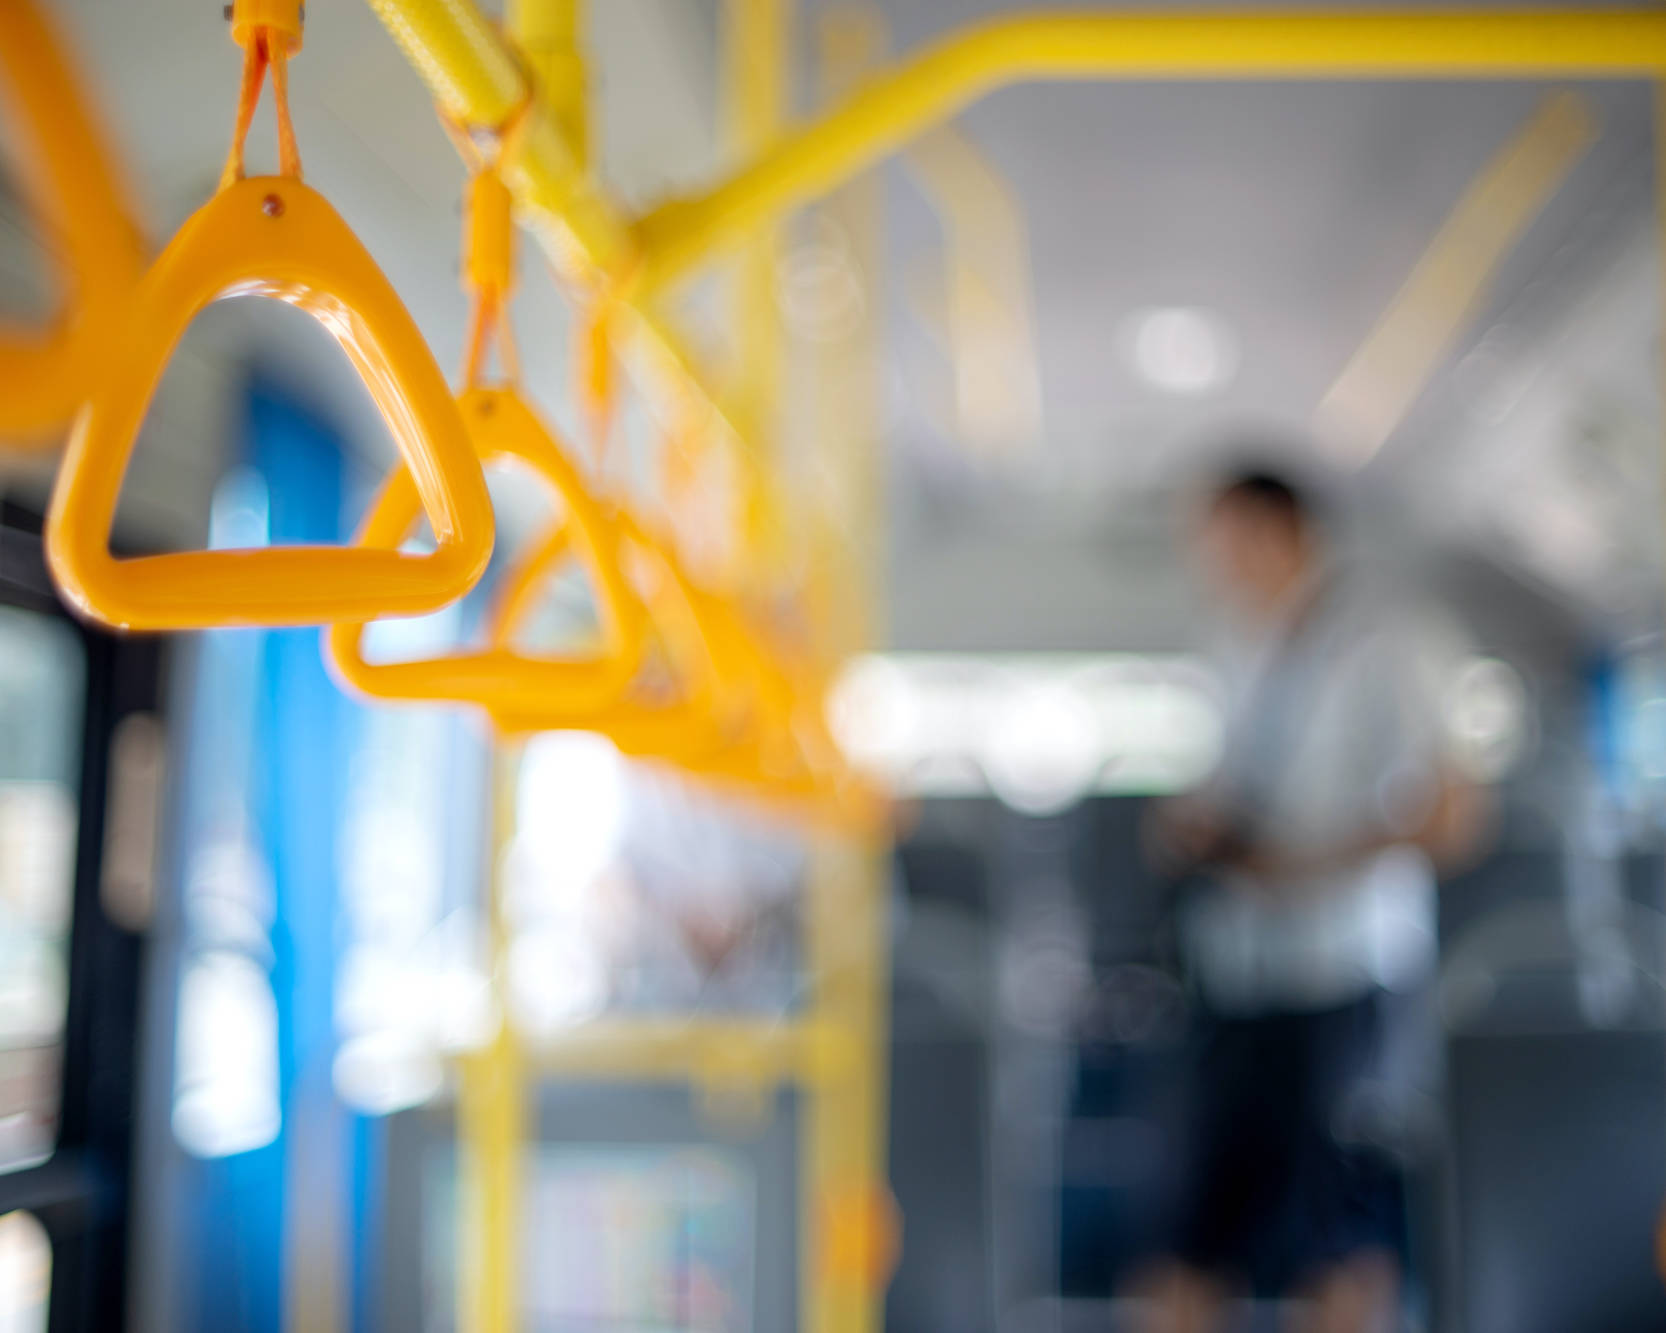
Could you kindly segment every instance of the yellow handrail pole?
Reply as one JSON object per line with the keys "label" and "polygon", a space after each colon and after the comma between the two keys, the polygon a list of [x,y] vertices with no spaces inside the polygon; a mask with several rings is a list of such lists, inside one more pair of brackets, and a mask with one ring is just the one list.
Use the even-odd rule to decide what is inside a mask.
{"label": "yellow handrail pole", "polygon": [[[520,1180],[525,1141],[526,1063],[513,1024],[508,991],[509,927],[504,917],[503,889],[505,866],[515,827],[515,792],[522,746],[505,738],[495,736],[492,760],[492,857],[488,872],[490,961],[497,1025],[491,1044],[465,1062],[460,1115],[471,1162],[469,1201],[462,1214],[467,1234],[459,1252],[467,1258],[465,1280],[458,1285],[462,1302],[459,1333],[512,1333],[520,1325]],[[537,97],[548,118],[539,124],[545,138],[554,130],[577,172],[588,170],[590,151],[587,77],[580,41],[582,0],[507,0],[504,22],[534,83],[525,95]]]}
{"label": "yellow handrail pole", "polygon": [[1652,77],[1666,58],[1666,15],[1656,12],[1484,12],[1031,14],[970,24],[867,83],[829,114],[791,134],[753,164],[702,194],[668,200],[638,220],[633,236],[644,261],[640,291],[659,291],[768,218],[813,199],[999,86],[1035,80],[1494,77]]}
{"label": "yellow handrail pole", "polygon": [[810,1084],[805,1091],[805,1121],[802,1132],[800,1266],[801,1328],[807,1333],[870,1333],[880,1327],[894,1241],[887,1173],[886,1065],[888,1030],[885,993],[889,971],[883,909],[888,878],[888,850],[871,839],[826,837],[816,847],[809,889],[808,937],[816,1022],[835,1026],[843,1033],[852,1056],[841,1075]]}
{"label": "yellow handrail pole", "polygon": [[[889,858],[874,838],[822,836],[815,844],[808,887],[805,952],[813,999],[807,1020],[842,1033],[851,1059],[839,1072],[806,1088],[801,1136],[800,1327],[807,1333],[870,1333],[881,1326],[888,1266],[890,1193],[886,1185],[886,991],[889,966],[883,915]],[[825,207],[842,235],[863,296],[861,316],[823,363],[825,390],[839,396],[843,412],[823,415],[829,434],[817,442],[835,482],[829,489],[845,511],[823,533],[816,561],[843,604],[825,609],[843,623],[821,626],[823,637],[834,651],[854,651],[868,641],[881,564],[874,547],[872,514],[881,512],[879,362],[877,342],[881,213],[880,183],[872,176],[848,183]],[[827,92],[840,94],[882,58],[883,27],[870,7],[852,6],[827,12],[820,31],[822,79]]]}
{"label": "yellow handrail pole", "polygon": [[505,25],[525,61],[544,104],[562,132],[569,152],[580,168],[591,165],[591,132],[588,98],[588,77],[583,45],[584,0],[506,0]]}
{"label": "yellow handrail pole", "polygon": [[511,1333],[519,1325],[520,1183],[524,1121],[523,1059],[510,1012],[507,973],[509,930],[503,903],[504,872],[515,823],[514,795],[521,751],[519,745],[500,740],[493,752],[488,918],[495,1033],[488,1046],[463,1058],[459,1102],[459,1162],[458,1327],[461,1333]]}
{"label": "yellow handrail pole", "polygon": [[[779,237],[775,218],[765,218],[752,230],[739,260],[732,293],[735,334],[735,382],[731,388],[743,439],[740,459],[743,536],[741,548],[749,576],[778,571],[781,563],[783,485],[780,470],[780,390],[783,365],[781,324],[776,299],[776,254]],[[729,141],[739,161],[752,160],[772,148],[784,129],[789,108],[791,0],[728,0],[723,12],[725,85],[729,94],[725,111]]]}

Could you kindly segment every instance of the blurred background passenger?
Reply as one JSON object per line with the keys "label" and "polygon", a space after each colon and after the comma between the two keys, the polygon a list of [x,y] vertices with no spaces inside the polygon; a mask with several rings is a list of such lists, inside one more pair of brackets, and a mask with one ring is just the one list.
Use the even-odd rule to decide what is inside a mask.
{"label": "blurred background passenger", "polygon": [[1157,807],[1149,831],[1153,858],[1178,884],[1179,937],[1199,1016],[1174,1253],[1152,1280],[1157,1327],[1178,1331],[1219,1328],[1228,1295],[1291,1296],[1300,1327],[1326,1333],[1372,1333],[1396,1326],[1406,1209],[1399,1169],[1380,1143],[1350,1131],[1349,1112],[1360,1089],[1405,1076],[1388,1070],[1391,995],[1415,994],[1431,980],[1435,959],[1434,873],[1476,849],[1484,802],[1449,761],[1440,697],[1457,639],[1431,613],[1369,586],[1343,567],[1311,496],[1272,471],[1243,470],[1212,487],[1190,531],[1202,573],[1220,606],[1228,721],[1224,757],[1203,788]]}

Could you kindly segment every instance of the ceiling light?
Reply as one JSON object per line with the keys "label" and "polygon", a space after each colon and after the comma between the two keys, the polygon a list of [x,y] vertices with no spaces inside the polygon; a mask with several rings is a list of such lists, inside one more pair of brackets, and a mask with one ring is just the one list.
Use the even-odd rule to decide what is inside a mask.
{"label": "ceiling light", "polygon": [[1191,307],[1156,307],[1136,312],[1124,323],[1123,354],[1140,378],[1157,390],[1178,396],[1199,397],[1218,392],[1234,378],[1238,365],[1237,341],[1221,317],[1209,310]]}

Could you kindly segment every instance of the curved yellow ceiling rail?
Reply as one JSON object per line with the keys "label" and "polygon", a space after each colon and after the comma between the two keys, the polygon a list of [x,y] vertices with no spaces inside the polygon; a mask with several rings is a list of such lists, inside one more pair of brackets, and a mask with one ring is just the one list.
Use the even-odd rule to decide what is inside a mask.
{"label": "curved yellow ceiling rail", "polygon": [[1638,77],[1658,74],[1666,64],[1666,16],[1657,12],[1543,12],[1030,14],[969,25],[869,81],[833,111],[789,136],[712,190],[663,203],[633,225],[635,246],[643,256],[641,291],[659,290],[690,270],[729,239],[825,192],[989,92],[1015,82],[1081,79],[1523,77]]}
{"label": "curved yellow ceiling rail", "polygon": [[[561,254],[618,277],[634,272],[636,304],[694,268],[714,251],[805,201],[818,197],[984,95],[1004,85],[1037,80],[1240,78],[1649,77],[1666,69],[1666,12],[1530,11],[1307,13],[1030,13],[969,24],[869,79],[834,109],[783,136],[753,161],[707,191],[666,201],[632,223],[587,175],[545,111],[545,133],[530,135],[516,159],[515,189],[523,206],[542,214]],[[471,127],[501,129],[531,90],[500,34],[472,0],[368,0],[450,114]]]}
{"label": "curved yellow ceiling rail", "polygon": [[[506,641],[426,659],[385,663],[369,661],[364,652],[365,623],[338,622],[325,630],[326,659],[336,677],[364,696],[386,700],[443,701],[526,709],[559,701],[578,718],[605,707],[633,680],[643,650],[644,620],[618,564],[619,541],[610,515],[590,496],[578,472],[549,431],[513,387],[473,388],[461,394],[458,404],[481,463],[513,461],[539,479],[557,497],[565,514],[556,527],[563,540],[546,558],[552,566],[574,557],[586,571],[595,594],[601,642],[597,652],[580,657],[554,658],[521,654]],[[373,502],[356,543],[374,550],[397,550],[413,529],[421,508],[416,488],[407,468],[394,470]]]}

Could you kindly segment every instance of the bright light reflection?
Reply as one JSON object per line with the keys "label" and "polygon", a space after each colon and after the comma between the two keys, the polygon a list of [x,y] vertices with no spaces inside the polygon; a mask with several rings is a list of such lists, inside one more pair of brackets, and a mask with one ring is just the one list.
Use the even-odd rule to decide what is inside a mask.
{"label": "bright light reflection", "polygon": [[51,1246],[44,1228],[35,1216],[22,1210],[0,1215],[0,1333],[46,1333],[52,1264]]}
{"label": "bright light reflection", "polygon": [[606,868],[618,853],[624,825],[626,780],[625,762],[615,746],[604,737],[584,732],[551,732],[534,737],[525,748],[517,795],[517,845],[544,873],[565,884],[585,885]]}
{"label": "bright light reflection", "polygon": [[508,960],[509,998],[517,1027],[530,1038],[544,1038],[600,1015],[610,993],[604,954],[586,934],[559,929],[533,929],[519,932],[511,945]]}
{"label": "bright light reflection", "polygon": [[266,482],[259,472],[251,468],[238,468],[225,476],[215,488],[211,499],[209,549],[236,549],[262,547],[269,544],[269,496]]}
{"label": "bright light reflection", "polygon": [[430,1045],[421,1039],[399,1031],[377,1031],[347,1040],[339,1049],[332,1067],[332,1083],[343,1102],[368,1115],[385,1115],[426,1103],[441,1090],[444,1078],[442,1063]]}
{"label": "bright light reflection", "polygon": [[254,961],[240,954],[217,950],[197,955],[186,967],[180,988],[175,1086],[172,1121],[175,1138],[190,1153],[206,1159],[252,1151],[274,1141],[281,1128],[277,1042],[277,1012],[268,977]]}
{"label": "bright light reflection", "polygon": [[1527,747],[1529,708],[1527,688],[1519,673],[1508,663],[1497,658],[1475,657],[1462,664],[1449,686],[1444,706],[1447,726],[1462,766],[1476,781],[1498,781],[1518,762]]}
{"label": "bright light reflection", "polygon": [[365,660],[378,664],[438,656],[456,649],[462,624],[461,602],[426,615],[402,618],[385,618],[371,623],[366,629],[363,642]]}
{"label": "bright light reflection", "polygon": [[1179,655],[991,654],[904,653],[858,657],[847,666],[828,698],[829,726],[852,762],[906,797],[951,797],[992,794],[1025,813],[1052,813],[1087,795],[1161,794],[1185,790],[1205,778],[1218,759],[1224,727],[1217,683],[1198,661]]}
{"label": "bright light reflection", "polygon": [[997,705],[982,747],[983,767],[992,791],[1009,806],[1026,814],[1050,814],[1070,807],[1091,791],[1109,754],[1091,701],[1082,691],[1060,682],[1015,689]]}

